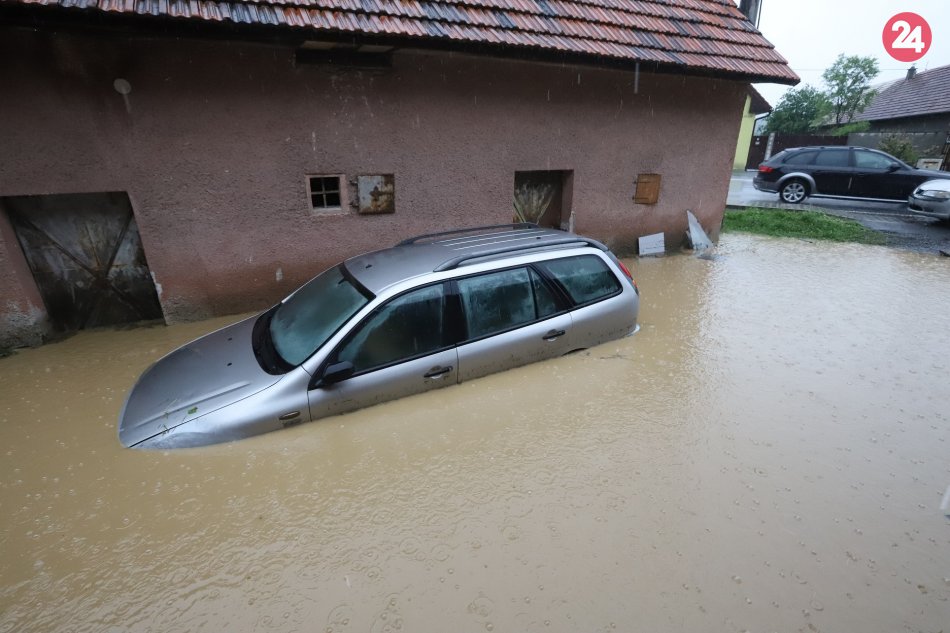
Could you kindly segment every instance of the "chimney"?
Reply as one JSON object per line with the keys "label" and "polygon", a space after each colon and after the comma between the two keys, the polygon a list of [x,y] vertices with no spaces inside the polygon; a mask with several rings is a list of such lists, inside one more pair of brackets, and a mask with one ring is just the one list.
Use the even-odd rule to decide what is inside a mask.
{"label": "chimney", "polygon": [[740,0],[739,9],[754,26],[758,29],[762,0]]}
{"label": "chimney", "polygon": [[909,80],[913,79],[915,77],[917,70],[915,65],[912,65],[908,70],[906,75],[906,79]]}

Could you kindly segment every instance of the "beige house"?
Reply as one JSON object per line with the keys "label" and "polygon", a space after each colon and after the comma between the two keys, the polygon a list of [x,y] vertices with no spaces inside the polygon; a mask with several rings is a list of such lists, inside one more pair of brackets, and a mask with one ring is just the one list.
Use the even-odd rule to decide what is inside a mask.
{"label": "beige house", "polygon": [[750,147],[754,132],[755,123],[759,115],[771,112],[772,108],[769,103],[750,85],[743,111],[733,165],[733,170],[742,170],[755,167],[748,165]]}

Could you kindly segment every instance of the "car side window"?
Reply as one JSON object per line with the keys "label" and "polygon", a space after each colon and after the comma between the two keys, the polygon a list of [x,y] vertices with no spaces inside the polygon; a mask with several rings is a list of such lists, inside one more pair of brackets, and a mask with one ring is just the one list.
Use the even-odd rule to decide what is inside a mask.
{"label": "car side window", "polygon": [[818,152],[816,151],[802,151],[791,156],[784,162],[788,165],[806,165],[812,162]]}
{"label": "car side window", "polygon": [[529,271],[534,294],[535,306],[538,318],[542,319],[553,315],[559,311],[557,301],[551,290],[537,272],[531,270]]}
{"label": "car side window", "polygon": [[443,284],[436,284],[408,292],[386,303],[372,315],[337,353],[337,362],[351,362],[356,373],[433,353],[445,347],[445,340],[443,326],[445,298]]}
{"label": "car side window", "polygon": [[537,274],[525,268],[518,268],[458,279],[457,284],[468,328],[468,339],[475,339],[504,331],[539,320],[557,312],[557,303],[551,291]]}
{"label": "car side window", "polygon": [[886,169],[893,165],[899,164],[880,154],[864,150],[855,150],[855,163],[857,167],[869,169]]}
{"label": "car side window", "polygon": [[619,281],[603,260],[593,254],[575,257],[539,262],[537,265],[546,271],[562,285],[576,304],[581,305],[599,300],[620,292],[622,288]]}
{"label": "car side window", "polygon": [[849,150],[844,149],[821,150],[816,158],[814,164],[818,166],[847,167],[849,160]]}

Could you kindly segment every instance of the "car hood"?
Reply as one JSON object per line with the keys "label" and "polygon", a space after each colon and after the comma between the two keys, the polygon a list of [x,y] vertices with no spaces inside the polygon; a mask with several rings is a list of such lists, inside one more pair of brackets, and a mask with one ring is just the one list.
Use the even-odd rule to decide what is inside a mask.
{"label": "car hood", "polygon": [[174,351],[157,361],[142,374],[130,392],[119,419],[118,433],[120,442],[128,448],[163,432],[254,394],[276,383],[282,377],[269,374],[262,370],[254,355],[251,337],[256,317],[229,326],[198,339]]}
{"label": "car hood", "polygon": [[918,186],[917,190],[927,190],[950,191],[950,173],[948,173],[946,178],[940,179],[929,180],[922,183]]}

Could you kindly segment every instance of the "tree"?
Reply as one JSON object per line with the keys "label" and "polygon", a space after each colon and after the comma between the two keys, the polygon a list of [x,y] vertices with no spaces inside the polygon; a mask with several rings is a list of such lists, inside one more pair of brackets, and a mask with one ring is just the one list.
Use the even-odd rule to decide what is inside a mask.
{"label": "tree", "polygon": [[870,131],[870,123],[867,121],[856,121],[831,128],[823,133],[833,136],[847,136],[853,133],[858,133]]}
{"label": "tree", "polygon": [[784,94],[768,118],[766,133],[806,134],[810,132],[830,110],[830,105],[824,94],[816,88],[807,85],[797,89],[791,89]]}
{"label": "tree", "polygon": [[831,67],[824,71],[823,78],[826,85],[826,94],[831,106],[835,125],[849,122],[867,107],[875,93],[870,84],[879,73],[877,60],[871,57],[847,56],[841,53]]}

